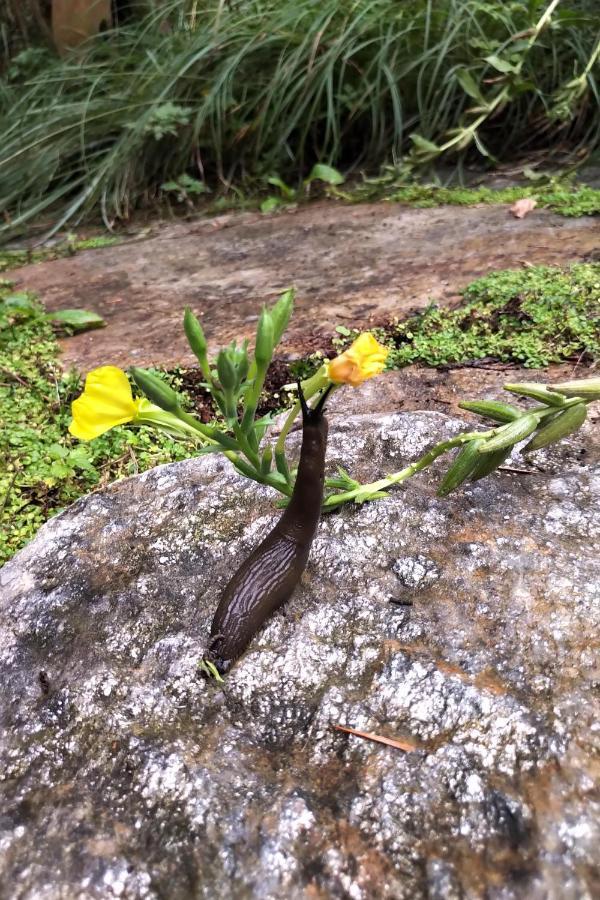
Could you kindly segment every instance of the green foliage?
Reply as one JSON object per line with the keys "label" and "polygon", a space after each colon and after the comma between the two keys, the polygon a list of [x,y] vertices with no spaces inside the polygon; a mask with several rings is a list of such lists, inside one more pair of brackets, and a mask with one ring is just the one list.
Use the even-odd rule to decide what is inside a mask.
{"label": "green foliage", "polygon": [[37,249],[29,249],[7,250],[0,251],[0,273],[19,267],[38,262],[70,256],[82,250],[98,249],[114,245],[119,242],[119,238],[111,236],[98,236],[86,239],[79,239],[74,235],[69,235],[66,240],[53,246]]}
{"label": "green foliage", "polygon": [[17,233],[52,208],[56,229],[85,212],[101,209],[106,221],[128,216],[133,207],[156,196],[159,186],[189,174],[209,183],[239,186],[260,183],[272,172],[297,187],[315,163],[349,170],[361,167],[376,170],[389,157],[408,160],[409,168],[428,166],[443,148],[460,168],[466,153],[487,163],[557,144],[585,154],[600,145],[597,39],[597,0],[506,2],[502,0],[406,0],[401,4],[386,0],[260,0],[202,5],[201,15],[184,0],[170,0],[151,10],[145,19],[91,40],[83,54],[53,61],[24,56],[13,61],[20,75],[0,80],[0,212],[5,219],[4,234]]}
{"label": "green foliage", "polygon": [[[0,332],[6,336],[4,341],[0,340],[0,565],[29,540],[46,520],[82,495],[113,480],[142,471],[164,462],[186,458],[193,454],[189,445],[178,442],[154,430],[115,428],[88,445],[72,440],[67,431],[70,417],[70,403],[81,391],[80,377],[73,373],[63,374],[58,362],[59,348],[50,324],[42,309],[30,295],[26,295],[28,302],[19,316],[13,308],[10,328]],[[10,296],[10,285],[5,282],[0,288],[0,299]]]}
{"label": "green foliage", "polygon": [[537,367],[581,356],[591,361],[600,359],[600,264],[578,264],[566,269],[541,267],[496,272],[474,282],[464,290],[464,303],[457,309],[440,308],[432,305],[421,314],[396,324],[384,336],[391,347],[389,363],[393,368],[417,361],[433,366],[470,361],[488,357],[521,363],[527,367]]}
{"label": "green foliage", "polygon": [[405,179],[394,170],[390,170],[379,178],[369,178],[349,192],[337,192],[338,196],[350,202],[358,202],[366,200],[384,200],[401,203],[417,208],[432,208],[445,205],[456,206],[472,206],[482,204],[511,204],[520,199],[535,199],[539,208],[547,208],[563,216],[572,217],[600,214],[600,190],[574,183],[570,178],[546,178],[541,175],[530,185],[501,188],[479,187],[475,188],[459,187],[442,187],[434,184],[404,183]]}

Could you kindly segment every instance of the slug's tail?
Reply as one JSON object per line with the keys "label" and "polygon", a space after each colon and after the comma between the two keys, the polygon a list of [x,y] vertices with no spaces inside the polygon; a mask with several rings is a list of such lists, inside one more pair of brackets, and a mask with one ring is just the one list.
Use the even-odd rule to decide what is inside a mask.
{"label": "slug's tail", "polygon": [[302,388],[300,381],[297,381],[298,394],[304,422],[316,423],[320,421],[324,412],[324,405],[327,398],[333,387],[332,383],[323,391],[316,405],[312,408],[308,406]]}

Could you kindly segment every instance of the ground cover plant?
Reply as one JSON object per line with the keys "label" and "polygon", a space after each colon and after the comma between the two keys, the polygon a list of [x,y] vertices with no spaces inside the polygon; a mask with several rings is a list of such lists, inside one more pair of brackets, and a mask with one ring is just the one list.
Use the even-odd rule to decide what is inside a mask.
{"label": "ground cover plant", "polygon": [[[11,282],[3,281],[0,294],[0,563],[11,557],[49,517],[84,494],[121,477],[140,472],[160,463],[181,460],[195,453],[193,447],[167,434],[148,429],[114,428],[87,445],[76,442],[68,434],[72,400],[81,392],[82,382],[78,373],[63,373],[59,364],[59,348],[53,325],[32,297],[33,311],[20,312]],[[571,359],[583,365],[600,360],[600,264],[580,264],[564,271],[547,267],[495,273],[473,283],[465,291],[465,305],[455,310],[434,308],[376,333],[389,350],[388,364],[396,368],[413,361],[433,365],[492,357],[522,362],[534,366]],[[289,365],[275,359],[266,382],[270,400],[260,397],[259,416],[287,405],[291,394],[281,389],[286,383],[310,377],[334,351],[329,345],[321,353]],[[168,383],[183,395],[187,410],[198,413],[202,422],[218,421],[218,413],[203,385],[205,379],[199,369],[169,372]],[[356,335],[342,327],[334,338],[335,351],[343,352]]]}
{"label": "ground cover plant", "polygon": [[31,48],[15,58],[0,83],[0,199],[4,236],[19,233],[43,214],[52,214],[55,229],[91,211],[101,211],[107,223],[128,216],[133,208],[158,196],[162,185],[178,183],[185,174],[208,186],[221,184],[236,191],[249,183],[262,184],[275,174],[295,190],[316,162],[347,170],[378,169],[384,161],[395,160],[404,174],[414,174],[443,157],[459,167],[474,157],[487,164],[550,147],[573,153],[580,160],[599,147],[600,135],[596,0],[530,0],[526,3],[495,0],[408,0],[400,5],[387,0],[318,3],[314,0],[245,0],[241,3],[205,5],[172,0],[138,21],[92,40],[84,53],[60,62],[44,51]]}

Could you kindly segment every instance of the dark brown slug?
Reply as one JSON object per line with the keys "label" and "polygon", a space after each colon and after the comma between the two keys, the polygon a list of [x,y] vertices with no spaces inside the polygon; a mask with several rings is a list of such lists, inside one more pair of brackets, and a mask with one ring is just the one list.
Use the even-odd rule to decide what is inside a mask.
{"label": "dark brown slug", "polygon": [[269,617],[290,598],[306,566],[320,517],[324,486],[324,466],[328,428],[323,412],[324,402],[331,388],[327,388],[313,410],[308,407],[300,389],[299,394],[302,406],[303,428],[302,446],[296,481],[289,504],[274,528],[234,574],[224,590],[211,626],[211,639],[203,662],[212,664],[221,675],[227,672],[233,663],[245,650],[254,636]]}

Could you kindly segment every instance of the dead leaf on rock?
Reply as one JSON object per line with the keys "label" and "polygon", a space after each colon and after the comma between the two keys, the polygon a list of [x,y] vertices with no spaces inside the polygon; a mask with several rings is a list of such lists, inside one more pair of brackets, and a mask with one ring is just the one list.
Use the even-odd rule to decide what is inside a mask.
{"label": "dead leaf on rock", "polygon": [[414,752],[421,749],[417,744],[404,740],[396,739],[378,735],[373,733],[363,732],[343,725],[335,724],[332,726],[337,730],[359,737],[387,745],[408,752]]}
{"label": "dead leaf on rock", "polygon": [[525,198],[518,200],[510,207],[510,211],[514,217],[521,219],[528,215],[537,205],[537,200],[530,198]]}

